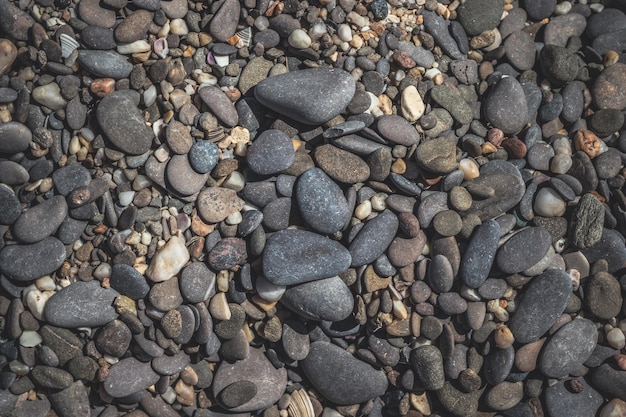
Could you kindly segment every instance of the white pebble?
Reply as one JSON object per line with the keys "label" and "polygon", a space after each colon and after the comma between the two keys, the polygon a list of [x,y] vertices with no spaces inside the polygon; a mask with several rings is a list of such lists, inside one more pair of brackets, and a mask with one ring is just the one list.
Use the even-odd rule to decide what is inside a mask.
{"label": "white pebble", "polygon": [[536,215],[546,217],[559,217],[565,215],[566,204],[554,190],[550,188],[541,188],[535,197],[535,201],[533,207]]}
{"label": "white pebble", "polygon": [[125,191],[120,193],[119,192],[118,198],[119,196],[119,203],[122,207],[126,207],[127,206],[132,202],[135,195],[135,191]]}
{"label": "white pebble", "polygon": [[260,16],[256,18],[254,22],[254,26],[260,31],[262,31],[268,28],[269,28],[269,19],[264,16]]}
{"label": "white pebble", "polygon": [[290,45],[297,49],[303,49],[308,48],[311,44],[311,38],[306,32],[301,29],[297,29],[289,34],[289,39],[287,39]]}
{"label": "white pebble", "polygon": [[355,212],[355,217],[359,219],[359,220],[363,220],[369,216],[371,214],[372,210],[372,205],[370,201],[371,200],[365,200],[356,207]]}
{"label": "white pebble", "polygon": [[130,54],[147,52],[151,50],[151,45],[147,41],[143,40],[139,40],[131,43],[121,44],[117,44],[117,52],[121,54]]}
{"label": "white pebble", "polygon": [[237,211],[229,215],[225,220],[227,224],[232,225],[236,225],[240,224],[242,220],[242,216],[241,212]]}
{"label": "white pebble", "polygon": [[245,186],[245,178],[240,171],[233,171],[225,180],[222,185],[224,188],[228,188],[233,190],[237,192],[242,191]]}
{"label": "white pebble", "polygon": [[173,19],[170,23],[170,28],[172,33],[180,36],[185,35],[189,33],[188,27],[183,19],[177,18],[179,19]]}
{"label": "white pebble", "polygon": [[230,64],[229,56],[225,55],[215,55],[214,58],[217,66],[221,67],[225,67]]}
{"label": "white pebble", "polygon": [[380,212],[386,209],[386,204],[387,194],[381,193],[376,193],[370,200],[372,208],[372,209]]}
{"label": "white pebble", "polygon": [[552,173],[559,174],[564,174],[568,172],[572,165],[572,159],[570,155],[566,153],[557,153],[550,162],[550,169]]}
{"label": "white pebble", "polygon": [[257,276],[256,283],[256,289],[259,296],[263,299],[269,302],[278,302],[286,290],[286,286],[275,285],[268,281],[265,277],[261,276]]}
{"label": "white pebble", "polygon": [[350,42],[352,39],[352,31],[349,25],[345,24],[341,24],[338,29],[338,30],[337,34],[340,40],[344,42]]}
{"label": "white pebble", "polygon": [[43,341],[41,337],[36,331],[24,330],[20,336],[19,341],[20,345],[27,348],[31,348],[37,346]]}
{"label": "white pebble", "polygon": [[359,15],[356,11],[352,11],[348,13],[346,17],[346,21],[355,25],[360,28],[369,25],[369,19],[366,17]]}
{"label": "white pebble", "polygon": [[327,28],[325,24],[321,22],[318,22],[311,27],[309,31],[309,36],[314,39],[317,39],[327,33]]}
{"label": "white pebble", "polygon": [[157,98],[157,91],[156,86],[152,85],[144,91],[143,96],[143,101],[145,106],[148,107],[155,103]]}
{"label": "white pebble", "polygon": [[162,282],[168,280],[174,276],[180,271],[190,258],[189,252],[185,246],[185,242],[183,238],[174,235],[161,250],[154,256],[146,274],[153,282]]}
{"label": "white pebble", "polygon": [[25,303],[33,316],[39,320],[43,320],[43,313],[45,305],[47,301],[55,292],[49,291],[40,291],[36,289],[32,290],[27,292],[25,296]]}
{"label": "white pebble", "polygon": [[610,330],[607,334],[607,341],[612,348],[619,349],[623,349],[626,345],[626,338],[623,331],[617,327]]}
{"label": "white pebble", "polygon": [[65,108],[67,103],[65,99],[61,96],[61,92],[59,86],[54,82],[49,84],[41,86],[35,87],[32,92],[32,97],[36,102],[49,108],[53,110],[59,110]]}
{"label": "white pebble", "polygon": [[401,108],[402,116],[410,122],[414,122],[418,120],[424,113],[425,109],[425,105],[422,98],[417,90],[415,86],[411,85],[402,90],[401,101]]}
{"label": "white pebble", "polygon": [[150,245],[150,244],[152,240],[152,236],[149,232],[145,231],[141,233],[141,242],[142,244],[147,246]]}
{"label": "white pebble", "polygon": [[99,265],[95,269],[93,274],[95,278],[100,279],[108,278],[112,275],[111,274],[112,269],[110,264],[104,262]]}
{"label": "white pebble", "polygon": [[53,291],[56,289],[56,285],[53,279],[48,275],[40,278],[35,281],[35,287],[41,291]]}

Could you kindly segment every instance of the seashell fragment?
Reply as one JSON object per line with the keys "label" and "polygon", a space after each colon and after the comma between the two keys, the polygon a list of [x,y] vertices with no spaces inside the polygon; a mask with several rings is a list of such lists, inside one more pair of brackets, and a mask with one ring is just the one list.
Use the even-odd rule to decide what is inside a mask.
{"label": "seashell fragment", "polygon": [[290,397],[290,401],[287,408],[288,414],[291,417],[314,417],[315,415],[312,403],[310,397],[304,389],[300,389],[293,392]]}
{"label": "seashell fragment", "polygon": [[153,46],[153,50],[154,52],[159,58],[164,59],[166,58],[169,52],[168,44],[166,39],[164,38],[159,38],[154,41]]}
{"label": "seashell fragment", "polygon": [[62,58],[68,58],[72,53],[72,52],[80,47],[80,45],[74,38],[67,34],[64,33],[59,36],[62,52]]}

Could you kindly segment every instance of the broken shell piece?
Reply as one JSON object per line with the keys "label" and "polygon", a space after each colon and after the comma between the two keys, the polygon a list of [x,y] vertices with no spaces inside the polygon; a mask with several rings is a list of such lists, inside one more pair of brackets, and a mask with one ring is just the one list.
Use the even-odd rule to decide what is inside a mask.
{"label": "broken shell piece", "polygon": [[226,67],[229,63],[230,61],[228,56],[224,55],[214,55],[214,58],[215,64],[219,66],[220,67]]}
{"label": "broken shell piece", "polygon": [[295,391],[291,394],[289,403],[287,409],[289,417],[314,417],[315,413],[313,407],[310,397],[304,389],[300,389]]}
{"label": "broken shell piece", "polygon": [[71,55],[73,51],[80,47],[80,45],[74,38],[67,34],[64,33],[60,35],[60,41],[62,53],[62,58],[67,58]]}
{"label": "broken shell piece", "polygon": [[168,44],[166,39],[164,38],[159,38],[154,41],[153,46],[153,50],[154,52],[159,58],[164,59],[166,58],[169,52]]}

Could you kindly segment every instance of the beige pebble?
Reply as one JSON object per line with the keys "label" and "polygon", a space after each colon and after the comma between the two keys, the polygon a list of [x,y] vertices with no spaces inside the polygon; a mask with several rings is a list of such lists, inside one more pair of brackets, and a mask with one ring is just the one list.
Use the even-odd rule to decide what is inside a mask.
{"label": "beige pebble", "polygon": [[608,402],[602,409],[598,417],[622,417],[626,416],[626,402],[618,398],[614,398]]}
{"label": "beige pebble", "polygon": [[613,348],[618,349],[623,349],[626,345],[626,339],[623,331],[616,327],[609,331],[606,336],[608,342]]}
{"label": "beige pebble", "polygon": [[209,311],[212,317],[218,320],[229,320],[231,317],[231,312],[228,306],[228,302],[226,298],[226,293],[221,292],[214,295],[211,299],[209,306]]}
{"label": "beige pebble", "polygon": [[515,338],[509,328],[505,325],[502,325],[495,329],[494,336],[495,342],[497,347],[501,349],[505,349],[511,346],[515,342]]}
{"label": "beige pebble", "polygon": [[420,95],[415,86],[410,85],[402,91],[401,100],[401,110],[402,116],[410,122],[414,122],[418,120],[424,113],[425,109],[425,105]]}
{"label": "beige pebble", "polygon": [[362,220],[368,217],[372,212],[372,205],[370,201],[371,200],[365,200],[356,207],[355,212],[355,217],[359,219],[360,220]]}
{"label": "beige pebble", "polygon": [[168,280],[174,276],[180,271],[190,258],[189,252],[185,246],[185,241],[182,237],[172,236],[166,244],[153,258],[147,271],[147,276],[154,282],[162,282]]}

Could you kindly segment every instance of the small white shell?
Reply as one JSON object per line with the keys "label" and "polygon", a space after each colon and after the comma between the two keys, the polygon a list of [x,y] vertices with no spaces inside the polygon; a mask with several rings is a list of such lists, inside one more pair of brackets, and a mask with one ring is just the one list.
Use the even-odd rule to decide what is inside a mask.
{"label": "small white shell", "polygon": [[167,40],[164,38],[159,38],[154,41],[153,46],[153,50],[158,57],[164,60],[167,56],[169,51]]}
{"label": "small white shell", "polygon": [[239,38],[239,40],[235,46],[238,48],[247,47],[249,47],[252,43],[252,32],[251,27],[246,27],[246,28],[242,30],[237,32],[236,34]]}
{"label": "small white shell", "polygon": [[304,389],[300,389],[293,392],[290,397],[290,401],[287,408],[288,413],[290,417],[315,417],[313,406],[311,402],[310,397]]}
{"label": "small white shell", "polygon": [[62,52],[62,57],[67,58],[71,55],[73,51],[79,48],[80,44],[72,37],[64,33],[60,35],[60,40]]}

